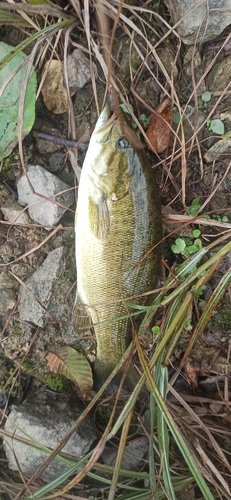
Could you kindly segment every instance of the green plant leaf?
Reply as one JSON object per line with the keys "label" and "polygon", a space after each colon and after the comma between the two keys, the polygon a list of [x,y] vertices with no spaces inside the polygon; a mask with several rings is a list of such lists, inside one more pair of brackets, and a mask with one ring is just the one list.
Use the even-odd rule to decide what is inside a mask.
{"label": "green plant leaf", "polygon": [[125,113],[130,114],[130,112],[133,112],[133,106],[131,104],[127,104],[121,103],[120,106]]}
{"label": "green plant leaf", "polygon": [[171,248],[173,252],[174,253],[179,254],[183,253],[186,247],[185,239],[179,238],[175,240],[175,244],[172,245]]}
{"label": "green plant leaf", "polygon": [[206,91],[202,94],[201,99],[205,102],[209,102],[211,99],[211,93],[208,91]]}
{"label": "green plant leaf", "polygon": [[[9,155],[18,142],[18,118],[20,95],[26,70],[26,65],[22,63],[28,58],[23,52],[19,52],[15,57],[8,62],[0,72],[0,88],[4,88],[0,98],[0,161],[5,157]],[[36,72],[33,70],[28,81],[24,105],[23,125],[22,134],[23,139],[28,134],[32,127],[35,119],[35,104],[36,82]],[[13,47],[2,42],[1,41],[0,48],[1,60],[13,50]],[[10,78],[12,74],[13,76],[7,85],[5,85]]]}
{"label": "green plant leaf", "polygon": [[228,131],[224,134],[222,134],[222,138],[230,138],[231,136],[231,130]]}
{"label": "green plant leaf", "polygon": [[192,216],[196,216],[198,213],[201,207],[200,200],[199,196],[198,198],[195,198],[192,202],[191,207],[188,207],[186,211],[188,215]]}
{"label": "green plant leaf", "polygon": [[175,124],[179,124],[181,120],[181,118],[179,112],[175,111],[173,111],[173,123]]}
{"label": "green plant leaf", "polygon": [[148,126],[150,125],[150,119],[147,115],[143,114],[142,114],[139,116],[139,120],[142,124],[145,129],[149,127]]}
{"label": "green plant leaf", "polygon": [[187,247],[187,253],[190,255],[197,252],[198,251],[198,247],[195,245],[191,245]]}
{"label": "green plant leaf", "polygon": [[222,135],[224,134],[224,126],[223,122],[219,119],[214,119],[216,120],[209,121],[209,127],[208,125],[209,130],[212,130],[215,134]]}
{"label": "green plant leaf", "polygon": [[9,11],[0,10],[0,24],[5,25],[10,25],[16,27],[22,27],[31,28],[31,24],[23,19],[23,17],[15,13],[7,12]]}
{"label": "green plant leaf", "polygon": [[195,239],[194,244],[197,248],[197,249],[201,249],[202,247],[202,243],[201,239]]}
{"label": "green plant leaf", "polygon": [[199,238],[200,234],[201,236],[201,231],[199,229],[195,229],[193,232],[193,237],[195,238]]}
{"label": "green plant leaf", "polygon": [[152,332],[155,336],[156,335],[160,333],[160,327],[158,326],[153,326],[152,328]]}

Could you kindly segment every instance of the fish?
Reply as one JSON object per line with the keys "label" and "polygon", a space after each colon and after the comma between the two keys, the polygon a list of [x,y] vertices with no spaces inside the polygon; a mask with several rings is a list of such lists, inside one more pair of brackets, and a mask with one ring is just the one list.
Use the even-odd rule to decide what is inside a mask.
{"label": "fish", "polygon": [[[109,101],[101,112],[91,137],[82,169],[79,185],[75,232],[77,279],[77,290],[76,313],[87,317],[94,327],[97,343],[97,352],[93,370],[96,390],[101,387],[125,352],[131,340],[131,325],[126,304],[127,298],[140,295],[155,289],[160,270],[162,230],[160,200],[153,170],[150,165],[142,144],[136,133],[130,126],[125,114],[119,105],[114,111]],[[138,376],[131,362],[123,386],[131,392],[137,382]],[[109,391],[117,388],[121,375],[121,371],[112,382]],[[146,296],[132,300],[139,304],[144,304],[148,301]]]}

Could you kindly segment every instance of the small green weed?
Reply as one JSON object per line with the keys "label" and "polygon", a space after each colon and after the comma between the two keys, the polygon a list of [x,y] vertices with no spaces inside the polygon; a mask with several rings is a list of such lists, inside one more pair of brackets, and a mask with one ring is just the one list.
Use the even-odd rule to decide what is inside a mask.
{"label": "small green weed", "polygon": [[195,107],[190,105],[188,105],[184,115],[181,116],[179,112],[175,110],[173,112],[173,123],[178,124],[182,121],[185,121],[186,118],[190,118],[193,114],[195,110]]}
{"label": "small green weed", "polygon": [[150,119],[147,115],[143,114],[142,113],[139,117],[139,120],[143,126],[145,130],[147,129],[150,124]]}
{"label": "small green weed", "polygon": [[218,135],[223,135],[225,131],[224,124],[220,119],[216,119],[212,120],[207,120],[207,128],[208,130],[213,132]]}
{"label": "small green weed", "polygon": [[213,214],[213,219],[217,220],[219,222],[229,222],[229,220],[227,216],[222,216],[218,214]]}
{"label": "small green weed", "polygon": [[[140,122],[145,130],[147,129],[150,123],[150,118],[145,114],[141,114],[138,119],[139,119]],[[131,114],[131,112],[134,112],[133,106],[130,104],[125,105],[123,102],[120,106],[126,114]],[[137,124],[133,121],[132,122],[132,126],[135,130],[137,128]]]}
{"label": "small green weed", "polygon": [[178,238],[176,239],[174,244],[171,246],[172,252],[176,254],[180,254],[186,257],[195,253],[200,249],[202,248],[202,242],[200,238],[199,237],[201,233],[201,231],[197,229],[192,232],[193,241],[189,238]]}
{"label": "small green weed", "polygon": [[202,102],[206,103],[210,101],[212,96],[210,92],[209,91],[205,91],[202,95],[201,98]]}
{"label": "small green weed", "polygon": [[153,334],[156,335],[160,333],[160,327],[158,326],[153,326],[152,329],[151,328]]}
{"label": "small green weed", "polygon": [[197,215],[201,207],[200,198],[198,197],[193,200],[191,206],[187,208],[186,213],[191,216],[194,217]]}
{"label": "small green weed", "polygon": [[12,367],[9,371],[9,375],[13,377],[11,377],[11,381],[14,387],[15,388],[19,387],[20,384],[18,380],[15,376],[12,376],[13,373],[14,373],[14,369]]}
{"label": "small green weed", "polygon": [[[198,197],[193,200],[191,206],[189,206],[186,210],[186,214],[191,216],[193,217],[197,216],[201,208],[200,198]],[[214,214],[211,217],[219,222],[229,222],[229,218],[226,215]],[[211,219],[210,215],[205,214],[200,216],[208,220]]]}

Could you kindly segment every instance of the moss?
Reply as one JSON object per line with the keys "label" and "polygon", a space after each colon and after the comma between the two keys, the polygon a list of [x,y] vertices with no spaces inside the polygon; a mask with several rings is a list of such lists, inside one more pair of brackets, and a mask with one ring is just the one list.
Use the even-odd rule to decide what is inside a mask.
{"label": "moss", "polygon": [[3,159],[1,170],[2,178],[8,178],[6,179],[12,178],[11,166],[12,160],[13,162],[12,154],[7,157]]}
{"label": "moss", "polygon": [[21,326],[17,323],[15,323],[12,327],[12,332],[14,336],[18,337],[23,334],[23,330]]}
{"label": "moss", "polygon": [[[3,159],[1,167],[0,179],[5,181],[9,179],[11,179],[11,180],[15,178],[15,171],[17,168],[16,166],[19,162],[19,157],[20,159],[18,148],[16,147],[7,157],[3,158]],[[31,152],[29,146],[27,149],[24,145],[23,147],[23,151],[24,159],[29,159],[31,156]]]}
{"label": "moss", "polygon": [[10,378],[13,369],[12,367],[12,363],[7,359],[4,356],[0,355],[0,391],[6,384],[7,386],[4,390],[7,394],[12,392],[12,382],[11,380],[9,383],[7,383]]}
{"label": "moss", "polygon": [[73,283],[76,281],[76,260],[74,252],[72,253],[70,252],[67,257],[66,262],[65,270],[64,272],[66,277]]}
{"label": "moss", "polygon": [[14,278],[9,274],[8,270],[6,271],[1,271],[0,278],[0,285],[2,289],[4,287],[9,288],[13,288],[15,286],[16,282]]}
{"label": "moss", "polygon": [[212,331],[218,331],[224,334],[224,336],[226,335],[230,335],[231,333],[231,316],[230,301],[225,298],[219,304],[216,309],[207,326]]}
{"label": "moss", "polygon": [[53,390],[53,391],[60,392],[64,390],[66,386],[66,382],[64,378],[60,375],[51,373],[44,375],[44,379],[45,383],[49,386],[49,388]]}
{"label": "moss", "polygon": [[28,359],[26,359],[22,364],[22,369],[26,372],[31,372],[34,368],[34,366],[32,361]]}

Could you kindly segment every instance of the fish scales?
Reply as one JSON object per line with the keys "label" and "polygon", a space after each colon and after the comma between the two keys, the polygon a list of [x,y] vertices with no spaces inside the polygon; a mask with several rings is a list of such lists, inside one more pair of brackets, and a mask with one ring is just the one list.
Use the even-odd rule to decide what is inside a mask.
{"label": "fish scales", "polygon": [[[160,242],[162,235],[160,205],[154,176],[145,154],[125,133],[127,129],[126,120],[122,112],[119,117],[110,117],[110,109],[107,104],[99,118],[92,136],[82,170],[78,195],[78,208],[76,220],[76,245],[78,304],[85,304],[94,326],[97,342],[97,355],[94,370],[98,387],[104,382],[124,353],[131,339],[131,323],[129,318],[114,320],[128,313],[124,300],[128,297],[142,294],[155,288],[160,265],[160,244],[145,257],[150,250]],[[134,375],[131,368],[127,378],[129,389],[134,383]],[[142,304],[146,303],[146,298],[135,299],[136,303]]]}

